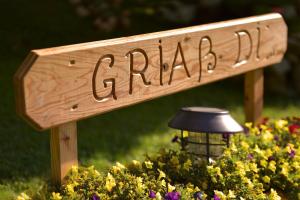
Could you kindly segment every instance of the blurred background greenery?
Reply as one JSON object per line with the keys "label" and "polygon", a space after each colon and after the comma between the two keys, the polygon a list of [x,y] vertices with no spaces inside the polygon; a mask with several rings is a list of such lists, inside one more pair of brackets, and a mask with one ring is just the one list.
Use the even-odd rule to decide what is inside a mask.
{"label": "blurred background greenery", "polygon": [[[36,0],[27,1],[23,0],[1,0],[0,29],[0,90],[1,94],[0,103],[0,199],[14,199],[16,194],[23,191],[30,193],[36,193],[47,181],[50,176],[50,166],[49,135],[47,131],[41,133],[34,130],[16,115],[12,79],[15,72],[31,49],[43,48],[104,39],[176,28],[271,12],[280,12],[284,17],[289,27],[289,49],[283,62],[273,67],[266,69],[266,87],[264,115],[269,117],[276,118],[287,116],[299,116],[300,106],[300,80],[299,44],[300,18],[300,0],[291,1],[279,0],[268,1],[264,0],[127,0],[66,0],[56,1],[46,0],[42,1]],[[167,127],[167,122],[179,107],[190,105],[219,107],[229,109],[232,114],[239,122],[243,123],[243,76],[230,79],[190,90],[126,108],[88,119],[79,122],[79,130],[78,139],[80,164],[85,165],[93,165],[102,171],[116,161],[125,162],[132,159],[139,159],[143,154],[156,152],[161,147],[169,147],[174,131]]]}

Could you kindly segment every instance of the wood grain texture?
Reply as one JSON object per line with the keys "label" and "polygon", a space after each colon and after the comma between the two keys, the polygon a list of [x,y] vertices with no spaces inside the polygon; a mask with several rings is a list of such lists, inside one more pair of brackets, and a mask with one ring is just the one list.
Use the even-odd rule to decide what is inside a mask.
{"label": "wood grain texture", "polygon": [[173,93],[233,76],[280,62],[287,48],[287,28],[285,22],[279,14],[270,14],[246,18],[155,33],[95,42],[32,51],[15,76],[17,107],[18,112],[37,129],[47,129],[65,123],[85,118],[119,108]]}
{"label": "wood grain texture", "polygon": [[263,106],[263,102],[264,84],[264,80],[263,69],[256,69],[258,70],[251,71],[245,74],[244,93],[244,100],[245,120],[247,122],[253,122],[251,123],[256,124],[261,121]]}
{"label": "wood grain texture", "polygon": [[65,124],[64,124],[51,129],[50,139],[51,161],[51,171],[52,181],[54,185],[60,185],[67,173],[71,168],[73,166],[78,166],[77,149],[77,126],[76,122],[70,122]]}

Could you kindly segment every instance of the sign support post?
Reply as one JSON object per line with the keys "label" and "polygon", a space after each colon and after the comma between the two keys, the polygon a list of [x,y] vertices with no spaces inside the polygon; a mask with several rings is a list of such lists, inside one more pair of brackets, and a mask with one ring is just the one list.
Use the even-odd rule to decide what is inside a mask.
{"label": "sign support post", "polygon": [[247,122],[251,122],[254,124],[256,124],[260,122],[262,116],[263,104],[263,96],[264,90],[263,92],[264,84],[264,80],[263,69],[256,69],[245,74],[244,93],[244,100],[245,120]]}
{"label": "sign support post", "polygon": [[50,138],[51,160],[51,173],[52,183],[55,185],[60,185],[66,175],[68,171],[73,166],[78,166],[77,143],[77,126],[76,122],[70,122],[65,124],[52,128],[50,134]]}

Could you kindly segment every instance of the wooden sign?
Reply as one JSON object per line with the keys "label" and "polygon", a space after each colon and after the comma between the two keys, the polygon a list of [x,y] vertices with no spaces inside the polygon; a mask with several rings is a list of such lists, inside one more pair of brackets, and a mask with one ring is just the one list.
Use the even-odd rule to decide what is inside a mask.
{"label": "wooden sign", "polygon": [[287,28],[285,22],[279,14],[270,14],[260,16],[228,21],[217,23],[142,35],[88,43],[31,51],[15,76],[16,89],[17,109],[20,114],[38,129],[47,129],[58,125],[88,117],[147,100],[151,99],[215,81],[280,62],[287,48]]}

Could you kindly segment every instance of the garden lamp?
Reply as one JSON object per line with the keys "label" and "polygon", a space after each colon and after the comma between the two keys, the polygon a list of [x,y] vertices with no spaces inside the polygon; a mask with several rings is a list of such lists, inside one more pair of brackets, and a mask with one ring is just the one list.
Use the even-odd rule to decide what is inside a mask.
{"label": "garden lamp", "polygon": [[243,132],[243,128],[232,118],[227,110],[220,109],[216,108],[198,107],[184,107],[179,110],[175,116],[169,123],[169,127],[181,130],[181,140],[182,150],[186,150],[188,152],[207,159],[208,163],[210,159],[217,158],[222,155],[225,146],[229,147],[230,141],[230,136],[236,133]]}

